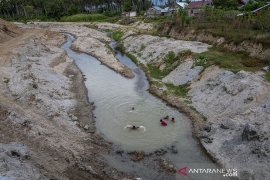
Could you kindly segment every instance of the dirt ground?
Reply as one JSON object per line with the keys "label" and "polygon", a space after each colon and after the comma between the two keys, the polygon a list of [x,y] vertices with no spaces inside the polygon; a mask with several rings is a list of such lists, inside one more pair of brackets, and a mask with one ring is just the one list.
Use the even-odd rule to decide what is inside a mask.
{"label": "dirt ground", "polygon": [[14,179],[109,179],[121,179],[130,177],[112,168],[106,164],[101,155],[109,152],[111,148],[111,144],[105,141],[95,133],[94,121],[91,112],[93,105],[88,102],[83,81],[83,77],[73,61],[68,58],[63,50],[59,46],[65,41],[65,37],[59,33],[42,30],[18,30],[15,26],[1,20],[0,23],[2,28],[0,32],[0,71],[0,131],[0,179],[6,177]]}

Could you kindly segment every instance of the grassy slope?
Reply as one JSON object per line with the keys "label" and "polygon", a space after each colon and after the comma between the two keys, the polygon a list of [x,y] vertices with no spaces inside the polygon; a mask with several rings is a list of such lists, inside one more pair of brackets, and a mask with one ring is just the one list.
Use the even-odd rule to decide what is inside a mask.
{"label": "grassy slope", "polygon": [[270,65],[270,62],[265,60],[265,61],[250,57],[247,54],[243,53],[238,53],[232,52],[222,49],[213,47],[209,49],[209,51],[198,54],[194,54],[193,56],[195,61],[195,65],[206,67],[213,65],[217,65],[222,68],[235,72],[242,70],[254,72],[259,70],[263,67],[267,65]]}
{"label": "grassy slope", "polygon": [[111,34],[112,38],[116,41],[120,41],[121,40],[124,33],[120,31],[115,31],[111,32]]}

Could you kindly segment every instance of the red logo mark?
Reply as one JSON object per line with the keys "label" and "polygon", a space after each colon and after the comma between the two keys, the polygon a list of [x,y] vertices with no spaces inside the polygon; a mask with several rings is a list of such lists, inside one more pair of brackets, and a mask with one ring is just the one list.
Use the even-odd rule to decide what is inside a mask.
{"label": "red logo mark", "polygon": [[188,167],[187,166],[183,168],[178,170],[178,172],[186,176],[188,176],[188,174],[186,172]]}

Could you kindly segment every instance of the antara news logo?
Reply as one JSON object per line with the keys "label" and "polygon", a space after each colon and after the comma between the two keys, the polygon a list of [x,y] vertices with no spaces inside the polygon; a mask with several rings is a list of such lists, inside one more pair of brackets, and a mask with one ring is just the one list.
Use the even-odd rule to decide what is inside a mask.
{"label": "antara news logo", "polygon": [[221,174],[225,177],[236,177],[237,175],[237,169],[214,169],[208,168],[204,169],[202,168],[192,169],[188,169],[187,165],[186,167],[179,169],[178,172],[183,175],[188,176],[188,174]]}

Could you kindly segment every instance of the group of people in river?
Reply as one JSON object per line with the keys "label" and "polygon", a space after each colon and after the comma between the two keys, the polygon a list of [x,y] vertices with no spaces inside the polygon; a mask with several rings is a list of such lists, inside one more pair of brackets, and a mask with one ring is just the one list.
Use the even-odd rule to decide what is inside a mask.
{"label": "group of people in river", "polygon": [[163,126],[167,126],[168,125],[167,121],[175,122],[174,116],[173,118],[172,116],[171,120],[168,115],[166,116],[161,119],[160,120],[160,124]]}
{"label": "group of people in river", "polygon": [[[168,115],[166,116],[161,119],[160,118],[160,123],[162,126],[166,126],[169,124],[166,122],[170,121],[174,123],[175,122],[175,118],[173,117],[170,118]],[[141,128],[145,130],[145,128],[146,127],[142,126],[128,125],[124,127],[132,130],[137,130]],[[133,107],[130,109],[133,111],[136,109]]]}

